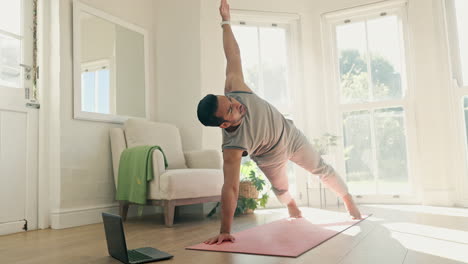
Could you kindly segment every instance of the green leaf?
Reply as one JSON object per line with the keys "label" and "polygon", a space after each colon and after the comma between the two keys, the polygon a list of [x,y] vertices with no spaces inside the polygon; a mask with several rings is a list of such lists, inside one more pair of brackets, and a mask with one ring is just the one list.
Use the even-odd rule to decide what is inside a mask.
{"label": "green leaf", "polygon": [[259,200],[260,206],[264,207],[264,209],[268,201],[269,197],[270,196],[266,193],[264,194],[263,194],[261,198]]}
{"label": "green leaf", "polygon": [[247,209],[251,209],[253,210],[257,208],[257,203],[255,199],[251,198],[246,198],[245,203],[245,208]]}

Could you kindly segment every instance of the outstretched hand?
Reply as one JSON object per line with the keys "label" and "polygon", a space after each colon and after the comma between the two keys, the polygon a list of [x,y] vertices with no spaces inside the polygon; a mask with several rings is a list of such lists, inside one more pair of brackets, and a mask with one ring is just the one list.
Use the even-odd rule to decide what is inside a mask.
{"label": "outstretched hand", "polygon": [[221,4],[219,10],[220,10],[220,14],[222,18],[222,21],[230,21],[230,8],[228,2],[227,4],[227,0],[221,0]]}
{"label": "outstretched hand", "polygon": [[219,245],[220,244],[224,241],[228,241],[235,242],[235,237],[230,234],[226,233],[222,233],[205,241],[204,243],[207,244],[212,245],[210,244],[215,244],[215,243]]}

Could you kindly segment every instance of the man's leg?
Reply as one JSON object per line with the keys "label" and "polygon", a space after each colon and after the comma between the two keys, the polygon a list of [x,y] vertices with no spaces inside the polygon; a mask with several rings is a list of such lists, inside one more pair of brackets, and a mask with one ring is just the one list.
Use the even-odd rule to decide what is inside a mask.
{"label": "man's leg", "polygon": [[283,204],[287,205],[290,217],[300,218],[302,215],[294,200],[288,190],[289,184],[288,185],[287,168],[287,161],[281,163],[265,166],[258,166],[265,175],[272,185],[273,192],[274,192],[278,200]]}
{"label": "man's leg", "polygon": [[336,193],[343,201],[349,213],[353,218],[358,219],[362,217],[357,207],[348,191],[348,189],[345,183],[332,167],[324,162],[319,153],[314,149],[310,143],[306,144],[295,153],[292,155],[291,160],[308,171],[313,174],[318,175],[322,183],[327,187]]}

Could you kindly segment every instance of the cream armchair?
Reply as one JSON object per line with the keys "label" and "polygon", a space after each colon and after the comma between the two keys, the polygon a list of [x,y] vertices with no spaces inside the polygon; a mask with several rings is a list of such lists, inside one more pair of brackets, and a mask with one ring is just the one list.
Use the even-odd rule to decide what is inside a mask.
{"label": "cream armchair", "polygon": [[[183,152],[179,131],[175,126],[164,123],[160,123],[139,119],[130,119],[124,123],[124,128],[112,128],[110,134],[115,185],[118,185],[118,169],[121,153],[127,148],[143,145],[156,145],[161,147],[168,161],[168,168],[165,170],[163,156],[160,150],[154,150],[152,159],[154,170],[154,179],[148,184],[147,205],[154,205],[163,206],[166,226],[171,227],[173,223],[175,206],[220,201],[220,196],[223,183],[222,161],[219,152],[215,150],[207,150]],[[130,203],[120,202],[120,214],[125,221]]]}

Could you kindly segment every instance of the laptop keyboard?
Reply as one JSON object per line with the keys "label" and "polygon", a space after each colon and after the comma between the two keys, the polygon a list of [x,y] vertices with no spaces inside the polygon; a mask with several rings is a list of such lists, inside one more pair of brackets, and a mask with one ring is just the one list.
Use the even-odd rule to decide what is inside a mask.
{"label": "laptop keyboard", "polygon": [[131,262],[136,261],[149,260],[153,258],[151,257],[134,250],[129,250],[128,253],[128,257]]}

